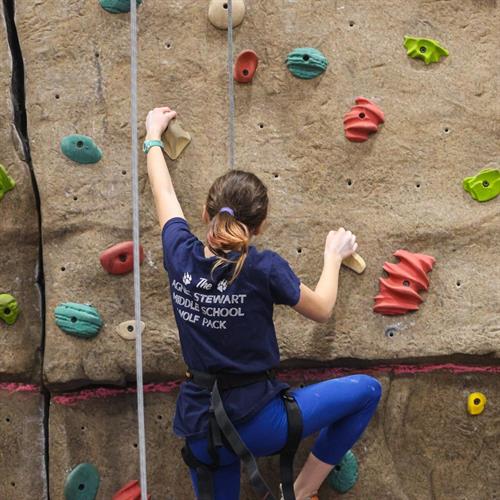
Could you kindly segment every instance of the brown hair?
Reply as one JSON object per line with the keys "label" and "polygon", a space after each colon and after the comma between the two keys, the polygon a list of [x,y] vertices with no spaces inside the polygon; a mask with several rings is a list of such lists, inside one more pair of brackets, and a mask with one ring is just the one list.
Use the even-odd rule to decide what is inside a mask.
{"label": "brown hair", "polygon": [[[209,248],[218,258],[212,269],[212,273],[218,267],[225,264],[235,264],[230,284],[234,281],[240,273],[247,256],[251,237],[267,216],[268,204],[267,188],[257,176],[252,173],[239,170],[232,170],[226,174],[216,179],[209,191],[206,203],[206,208],[210,221],[207,237],[207,243]],[[236,251],[242,253],[236,261],[228,259],[225,254],[229,251]],[[220,212],[225,206],[233,210],[234,216],[226,211]]]}

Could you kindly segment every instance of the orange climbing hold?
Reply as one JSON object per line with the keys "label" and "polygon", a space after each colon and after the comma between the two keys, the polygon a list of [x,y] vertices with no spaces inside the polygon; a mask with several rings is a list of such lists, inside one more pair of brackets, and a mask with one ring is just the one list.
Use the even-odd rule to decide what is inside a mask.
{"label": "orange climbing hold", "polygon": [[[136,480],[131,480],[121,488],[118,492],[113,495],[112,500],[141,500],[141,490],[139,482]],[[148,495],[148,500],[151,500],[151,495]]]}
{"label": "orange climbing hold", "polygon": [[234,68],[234,78],[237,82],[242,83],[247,83],[252,80],[258,65],[258,56],[254,51],[250,50],[244,50],[237,56]]}
{"label": "orange climbing hold", "polygon": [[346,138],[354,142],[365,142],[368,138],[369,134],[377,132],[379,124],[384,123],[384,113],[378,106],[369,100],[363,97],[357,97],[355,101],[356,105],[348,112],[344,116],[344,127]]}
{"label": "orange climbing hold", "polygon": [[418,310],[420,305],[423,301],[418,292],[429,289],[429,278],[426,274],[431,271],[436,258],[427,255],[409,252],[405,250],[398,250],[393,254],[401,260],[396,264],[386,262],[382,268],[389,274],[388,278],[380,278],[380,292],[375,298],[374,312],[389,315],[396,315],[403,314],[410,311]]}
{"label": "orange climbing hold", "polygon": [[[124,274],[133,271],[133,241],[126,241],[115,245],[102,252],[100,256],[100,261],[103,268],[110,274]],[[139,251],[140,263],[142,263],[144,259],[144,252],[141,244],[139,247]]]}

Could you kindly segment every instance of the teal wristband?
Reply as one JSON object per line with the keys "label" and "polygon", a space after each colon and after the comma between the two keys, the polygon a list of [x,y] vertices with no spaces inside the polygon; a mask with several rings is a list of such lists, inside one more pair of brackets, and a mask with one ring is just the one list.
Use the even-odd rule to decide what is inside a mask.
{"label": "teal wristband", "polygon": [[145,140],[143,146],[143,151],[146,155],[150,149],[154,146],[158,146],[164,149],[164,145],[162,141],[160,140]]}

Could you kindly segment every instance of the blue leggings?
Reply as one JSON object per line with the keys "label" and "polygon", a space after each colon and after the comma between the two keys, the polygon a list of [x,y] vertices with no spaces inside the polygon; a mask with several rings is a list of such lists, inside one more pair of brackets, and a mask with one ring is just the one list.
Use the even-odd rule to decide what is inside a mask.
{"label": "blue leggings", "polygon": [[[320,460],[335,466],[360,437],[374,413],[381,395],[381,385],[375,378],[361,374],[332,379],[290,391],[294,395],[303,416],[303,438],[320,430],[311,452]],[[264,456],[276,453],[285,445],[287,437],[287,419],[286,410],[282,398],[277,396],[249,421],[236,427],[243,440],[255,456]],[[218,451],[221,466],[214,473],[215,500],[235,500],[239,499],[240,483],[240,463],[238,458],[232,451],[222,447]],[[207,448],[207,438],[189,439],[190,449],[201,462],[211,463]],[[198,487],[195,469],[190,469],[194,490],[198,498]]]}

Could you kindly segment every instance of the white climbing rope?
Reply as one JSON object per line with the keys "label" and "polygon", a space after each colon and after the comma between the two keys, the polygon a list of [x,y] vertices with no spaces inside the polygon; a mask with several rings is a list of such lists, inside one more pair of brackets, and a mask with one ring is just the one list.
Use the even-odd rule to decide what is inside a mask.
{"label": "white climbing rope", "polygon": [[235,104],[234,91],[233,68],[233,30],[232,7],[232,0],[228,0],[227,3],[228,18],[227,41],[228,92],[229,104],[228,138],[228,156],[229,168],[233,170],[235,163]]}
{"label": "white climbing rope", "polygon": [[133,253],[134,287],[134,308],[136,343],[136,365],[137,399],[138,430],[140,473],[141,500],[147,500],[147,482],[145,436],[144,413],[143,380],[142,351],[141,310],[140,268],[139,247],[139,199],[138,176],[138,143],[137,120],[137,9],[136,0],[130,1],[131,65],[131,158],[133,225]]}

